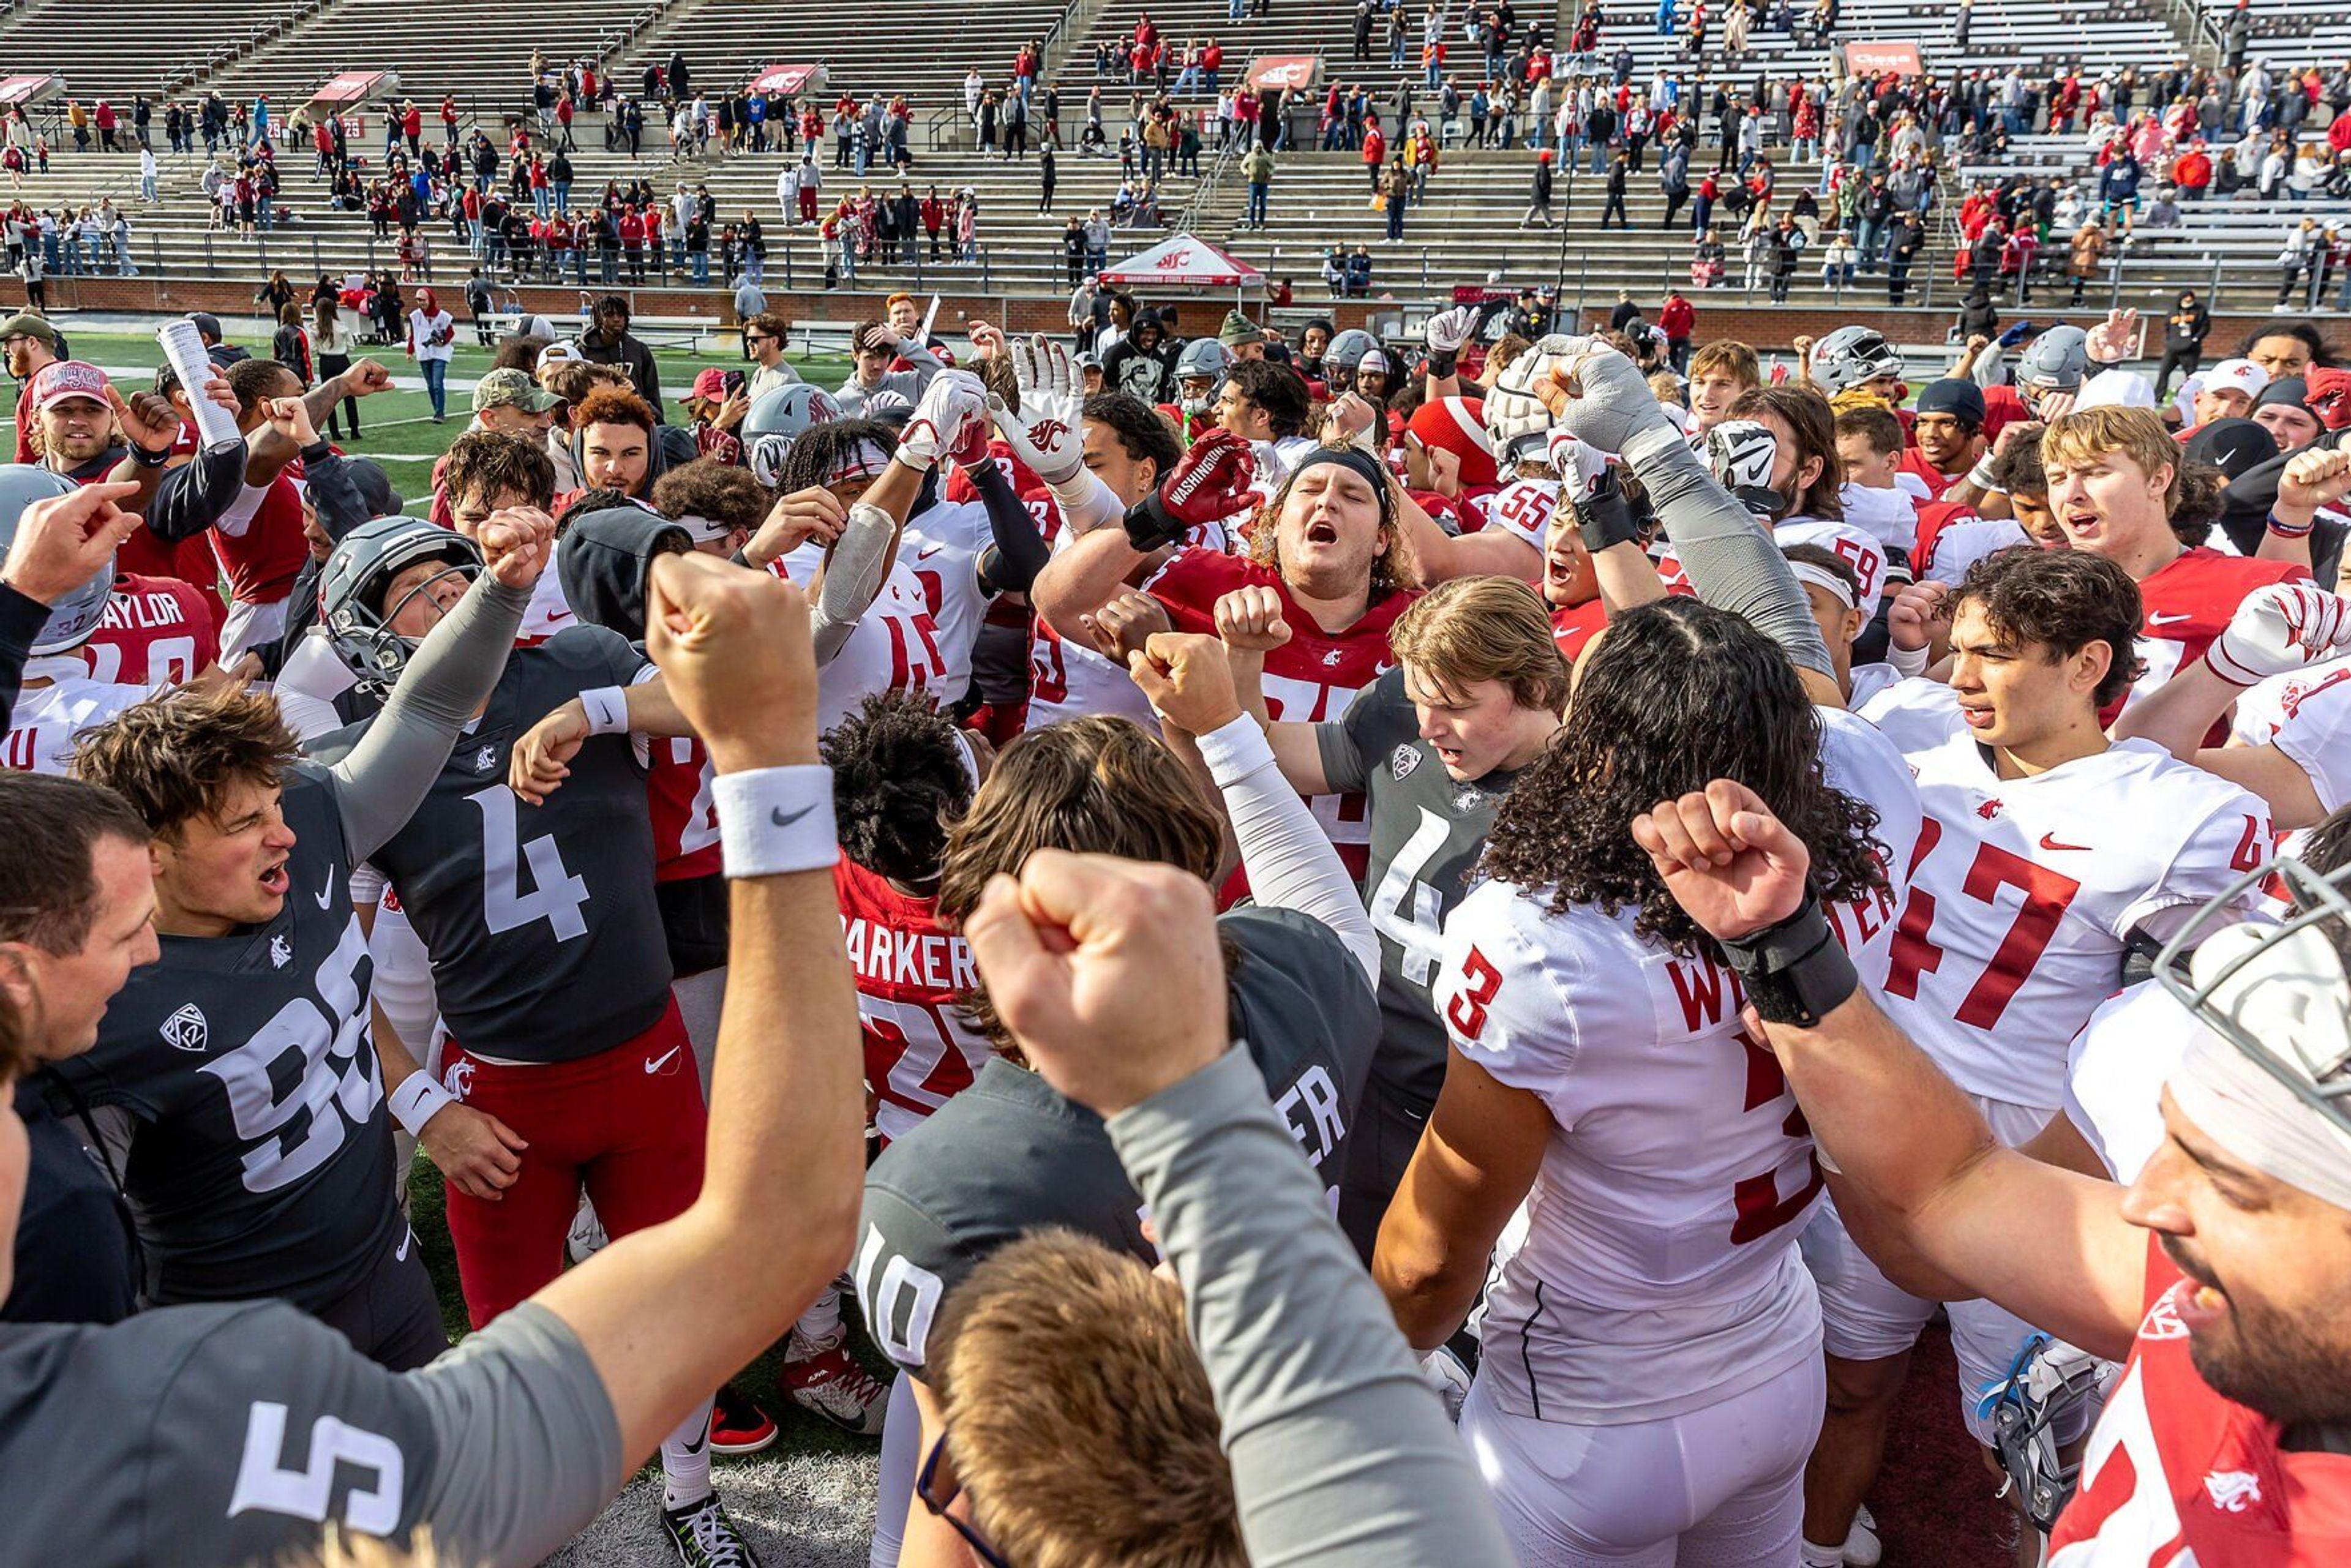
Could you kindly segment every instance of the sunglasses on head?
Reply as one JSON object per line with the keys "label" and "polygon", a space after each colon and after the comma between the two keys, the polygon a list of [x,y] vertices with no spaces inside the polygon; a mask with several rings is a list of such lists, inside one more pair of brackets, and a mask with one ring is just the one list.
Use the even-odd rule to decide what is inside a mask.
{"label": "sunglasses on head", "polygon": [[945,1434],[935,1440],[917,1476],[914,1489],[916,1497],[932,1514],[944,1520],[988,1568],[1011,1568],[1011,1564],[992,1547],[972,1524],[948,1510],[960,1495],[960,1487],[949,1464],[944,1476],[939,1475],[946,1452]]}

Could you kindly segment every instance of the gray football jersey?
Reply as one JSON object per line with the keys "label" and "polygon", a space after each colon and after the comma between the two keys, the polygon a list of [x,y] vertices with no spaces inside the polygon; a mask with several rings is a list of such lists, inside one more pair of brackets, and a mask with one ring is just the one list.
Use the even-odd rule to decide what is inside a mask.
{"label": "gray football jersey", "polygon": [[[390,880],[431,957],[436,998],[452,1038],[465,1049],[524,1062],[578,1060],[615,1047],[653,1027],[669,1003],[670,964],[655,888],[655,856],[643,768],[626,735],[596,736],[582,745],[562,786],[538,807],[523,803],[506,784],[511,746],[540,718],[585,690],[632,684],[645,667],[643,656],[616,632],[580,626],[513,653],[479,721],[458,737],[449,760],[410,821],[371,858]],[[313,749],[348,748],[365,729],[346,729]]]}
{"label": "gray football jersey", "polygon": [[1367,799],[1371,852],[1363,892],[1381,944],[1382,1038],[1372,1076],[1425,1108],[1433,1104],[1443,1082],[1448,1044],[1429,990],[1436,977],[1443,923],[1468,889],[1499,800],[1510,792],[1518,772],[1495,772],[1468,783],[1448,775],[1432,746],[1421,738],[1400,665],[1386,672],[1349,706],[1343,717],[1316,727],[1324,776],[1334,789],[1363,793]]}
{"label": "gray football jersey", "polygon": [[[946,1294],[997,1248],[1043,1227],[1064,1226],[1149,1261],[1156,1255],[1141,1230],[1145,1213],[1099,1116],[1061,1096],[1040,1076],[999,1060],[989,1062],[968,1088],[883,1152],[869,1172],[852,1274],[868,1329],[891,1358],[919,1375],[929,1328]],[[1336,1186],[1346,1136],[1377,1040],[1378,1012],[1355,962],[1328,926],[1297,911],[1245,906],[1217,922],[1240,955],[1230,977],[1230,1027],[1254,1057],[1276,1109],[1327,1186]]]}
{"label": "gray football jersey", "polygon": [[318,764],[298,760],[285,774],[281,810],[296,840],[287,865],[291,883],[277,916],[264,925],[220,937],[161,936],[159,961],[136,970],[109,1005],[92,1051],[55,1063],[44,1077],[52,1103],[125,1107],[138,1122],[122,1175],[159,1303],[282,1297],[316,1311],[350,1291],[395,1245],[403,1222],[394,1204],[393,1151],[367,1005],[372,971],[366,941],[348,895],[350,865],[329,778]]}
{"label": "gray football jersey", "polygon": [[578,1338],[554,1315],[526,1302],[424,1369],[396,1375],[366,1359],[338,1333],[279,1302],[151,1311],[115,1325],[0,1325],[0,1486],[9,1500],[0,1562],[190,1568],[309,1560],[331,1520],[351,1533],[404,1542],[419,1523],[430,1523],[442,1562],[535,1563],[588,1523],[621,1481],[619,1435],[609,1396]]}

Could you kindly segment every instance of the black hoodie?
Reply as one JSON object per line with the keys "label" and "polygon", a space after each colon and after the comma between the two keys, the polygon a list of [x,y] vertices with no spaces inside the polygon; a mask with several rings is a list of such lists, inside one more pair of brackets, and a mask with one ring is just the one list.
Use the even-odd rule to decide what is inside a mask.
{"label": "black hoodie", "polygon": [[[1148,402],[1155,402],[1173,392],[1173,369],[1184,344],[1165,332],[1163,318],[1155,308],[1146,307],[1135,311],[1128,334],[1105,355],[1102,368],[1105,389],[1130,392]],[[1156,340],[1147,349],[1137,340],[1148,330]]]}

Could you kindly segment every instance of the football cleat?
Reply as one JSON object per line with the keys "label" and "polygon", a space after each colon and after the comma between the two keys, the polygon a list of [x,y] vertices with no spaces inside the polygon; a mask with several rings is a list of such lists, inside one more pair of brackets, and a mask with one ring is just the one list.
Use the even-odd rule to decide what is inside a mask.
{"label": "football cleat", "polygon": [[795,1328],[787,1339],[784,1364],[778,1378],[784,1390],[794,1402],[852,1434],[874,1437],[883,1432],[890,1392],[889,1387],[876,1380],[847,1353],[845,1331],[838,1330],[822,1341],[809,1341]]}
{"label": "football cleat", "polygon": [[732,1457],[754,1454],[770,1447],[777,1439],[778,1428],[771,1416],[747,1395],[730,1383],[722,1385],[714,1400],[708,1441],[713,1454]]}
{"label": "football cleat", "polygon": [[758,1568],[758,1559],[744,1541],[716,1494],[676,1509],[663,1509],[662,1523],[684,1568]]}
{"label": "football cleat", "polygon": [[1875,1531],[1875,1521],[1865,1503],[1859,1508],[1841,1550],[1842,1560],[1847,1568],[1876,1568],[1882,1557],[1882,1544]]}

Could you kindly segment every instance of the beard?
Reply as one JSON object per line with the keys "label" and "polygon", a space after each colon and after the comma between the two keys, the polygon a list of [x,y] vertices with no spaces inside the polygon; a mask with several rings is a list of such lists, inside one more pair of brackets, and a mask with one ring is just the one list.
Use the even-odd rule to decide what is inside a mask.
{"label": "beard", "polygon": [[2327,1343],[2325,1325],[2220,1284],[2200,1260],[2185,1254],[2168,1236],[2159,1244],[2193,1283],[2210,1283],[2226,1292],[2230,1310],[2219,1324],[2189,1336],[2189,1356],[2199,1374],[2216,1393],[2284,1426],[2351,1423],[2351,1346]]}

